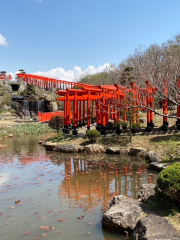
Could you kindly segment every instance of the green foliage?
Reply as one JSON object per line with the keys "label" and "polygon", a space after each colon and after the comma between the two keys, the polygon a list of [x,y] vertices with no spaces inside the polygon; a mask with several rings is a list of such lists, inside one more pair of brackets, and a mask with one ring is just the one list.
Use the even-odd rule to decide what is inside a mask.
{"label": "green foliage", "polygon": [[50,128],[55,129],[59,135],[59,130],[63,127],[64,123],[64,117],[62,116],[56,115],[58,116],[53,116],[49,122],[48,124]]}
{"label": "green foliage", "polygon": [[131,125],[133,129],[137,129],[141,127],[141,126],[140,122],[135,122],[137,123],[132,123],[132,125]]}
{"label": "green foliage", "polygon": [[113,123],[113,127],[120,127],[122,125],[123,121],[117,121]]}
{"label": "green foliage", "polygon": [[21,73],[25,73],[25,70],[21,69],[18,71]]}
{"label": "green foliage", "polygon": [[26,134],[36,134],[36,135],[49,132],[52,132],[52,129],[47,125],[49,124],[40,123],[34,124],[29,123],[25,124],[22,124],[15,126],[8,127],[3,130],[8,134],[14,134],[16,136],[20,136]]}
{"label": "green foliage", "polygon": [[100,132],[94,129],[92,130],[87,131],[86,135],[89,139],[91,141],[96,141],[98,136],[101,136]]}
{"label": "green foliage", "polygon": [[0,73],[1,75],[5,75],[6,73],[6,71],[1,71]]}
{"label": "green foliage", "polygon": [[21,96],[26,96],[35,95],[35,89],[34,85],[30,84],[27,84],[27,85],[24,91],[19,92],[18,94]]}
{"label": "green foliage", "polygon": [[120,121],[116,121],[113,125],[113,127],[117,127],[122,126],[127,127],[128,126],[128,122]]}
{"label": "green foliage", "polygon": [[5,93],[3,96],[3,98],[1,102],[3,104],[9,105],[10,107],[12,100],[11,94]]}
{"label": "green foliage", "polygon": [[162,193],[166,195],[170,198],[175,201],[180,201],[180,162],[178,162],[171,165],[162,171],[161,172],[157,180],[157,186],[159,190],[163,192]]}

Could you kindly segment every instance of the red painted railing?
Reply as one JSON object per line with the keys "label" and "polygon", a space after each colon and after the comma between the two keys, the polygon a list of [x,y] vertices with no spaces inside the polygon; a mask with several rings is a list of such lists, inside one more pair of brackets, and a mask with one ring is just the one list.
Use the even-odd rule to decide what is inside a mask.
{"label": "red painted railing", "polygon": [[10,75],[0,75],[0,80],[12,80],[12,76]]}
{"label": "red painted railing", "polygon": [[[49,112],[42,112],[38,111],[39,122],[46,122],[50,120],[53,116],[58,116],[56,115],[64,116],[64,111]],[[72,118],[72,114],[71,112],[71,116]]]}

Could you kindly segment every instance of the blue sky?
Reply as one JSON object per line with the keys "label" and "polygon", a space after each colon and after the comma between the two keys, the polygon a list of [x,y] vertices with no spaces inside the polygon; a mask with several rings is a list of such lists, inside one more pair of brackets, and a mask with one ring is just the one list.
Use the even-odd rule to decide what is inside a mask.
{"label": "blue sky", "polygon": [[141,44],[147,46],[154,43],[162,43],[176,34],[180,32],[180,22],[179,18],[180,0],[76,0],[0,0],[1,11],[0,18],[0,71],[3,70],[13,73],[22,68],[28,73],[32,73],[47,74],[56,70],[57,75],[63,72],[68,76],[75,74],[76,70],[82,72],[88,69],[99,70],[103,69],[104,63],[111,63],[118,64],[130,54]]}

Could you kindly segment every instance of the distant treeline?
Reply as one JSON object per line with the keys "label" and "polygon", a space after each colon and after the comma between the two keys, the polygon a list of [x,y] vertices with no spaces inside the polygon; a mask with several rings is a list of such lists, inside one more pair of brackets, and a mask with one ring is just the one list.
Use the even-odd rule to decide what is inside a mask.
{"label": "distant treeline", "polygon": [[180,74],[180,34],[177,34],[172,38],[165,42],[160,45],[156,44],[151,45],[146,48],[141,46],[137,49],[123,61],[118,65],[112,65],[103,71],[103,72],[91,75],[87,74],[81,77],[80,82],[92,84],[97,85],[112,85],[116,83],[125,86],[129,86],[129,83],[132,81],[142,87],[144,86],[146,79],[157,85],[159,81],[161,82],[164,77],[167,81],[169,80],[175,84]]}

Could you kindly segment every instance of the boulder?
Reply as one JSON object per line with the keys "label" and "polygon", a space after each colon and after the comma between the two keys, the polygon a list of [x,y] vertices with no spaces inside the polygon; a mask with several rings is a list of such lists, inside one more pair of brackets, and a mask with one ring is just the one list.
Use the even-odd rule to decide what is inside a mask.
{"label": "boulder", "polygon": [[120,147],[120,154],[125,155],[125,154],[128,155],[128,150],[122,147]]}
{"label": "boulder", "polygon": [[105,153],[106,151],[106,150],[103,146],[96,144],[88,144],[90,145],[86,145],[85,150],[87,153]]}
{"label": "boulder", "polygon": [[140,217],[141,218],[142,217],[144,213],[140,206],[139,202],[136,200],[129,198],[126,197],[122,195],[117,196],[113,197],[112,203],[110,205],[110,209],[106,212],[104,213],[102,221],[102,226],[108,230],[109,231],[121,234],[130,235],[133,231]]}
{"label": "boulder", "polygon": [[24,82],[20,83],[19,86],[18,91],[24,91],[25,90],[27,85],[23,83],[26,83]]}
{"label": "boulder", "polygon": [[168,220],[159,216],[152,214],[150,214],[146,217],[144,217],[139,220],[137,224],[131,237],[131,240],[153,240],[157,239],[168,240],[179,240],[178,234],[177,231],[176,231]]}
{"label": "boulder", "polygon": [[134,156],[145,157],[147,150],[148,149],[140,148],[136,147],[138,148],[130,148],[129,154]]}
{"label": "boulder", "polygon": [[52,99],[53,98],[49,95],[45,95],[44,98],[45,101],[50,102]]}
{"label": "boulder", "polygon": [[159,162],[159,155],[152,151],[147,151],[145,155],[145,157],[146,161],[151,163],[152,162]]}
{"label": "boulder", "polygon": [[170,105],[172,106],[167,106],[168,111],[176,111],[177,109],[177,105]]}
{"label": "boulder", "polygon": [[152,184],[143,184],[141,187],[140,192],[138,192],[138,201],[147,202],[149,199],[154,200],[156,199],[155,194],[155,190],[156,184],[150,183]]}
{"label": "boulder", "polygon": [[79,146],[78,149],[78,153],[86,152],[85,151],[85,146]]}
{"label": "boulder", "polygon": [[139,118],[139,122],[142,123],[144,123],[148,120],[145,118]]}
{"label": "boulder", "polygon": [[60,144],[62,145],[56,145],[54,149],[54,151],[68,153],[77,153],[78,151],[78,146],[76,145],[66,145]]}
{"label": "boulder", "polygon": [[51,101],[48,105],[47,103],[47,108],[49,112],[56,112],[58,110],[58,106],[56,102]]}
{"label": "boulder", "polygon": [[56,146],[56,143],[48,142],[44,142],[43,141],[42,146],[44,146],[46,150],[53,151],[53,150]]}
{"label": "boulder", "polygon": [[148,167],[148,168],[159,172],[166,168],[167,165],[162,163],[155,162],[151,162],[149,166]]}
{"label": "boulder", "polygon": [[118,147],[109,147],[106,149],[106,153],[113,154],[119,154],[120,152],[120,148]]}
{"label": "boulder", "polygon": [[6,104],[5,104],[2,106],[3,110],[8,111],[12,108]]}

